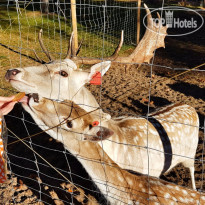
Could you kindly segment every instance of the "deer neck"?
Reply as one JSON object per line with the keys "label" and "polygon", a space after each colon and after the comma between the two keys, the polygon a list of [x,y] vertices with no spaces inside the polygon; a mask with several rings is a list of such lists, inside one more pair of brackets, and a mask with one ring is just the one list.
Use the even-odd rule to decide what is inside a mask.
{"label": "deer neck", "polygon": [[[131,187],[133,183],[137,183],[139,179],[140,180],[138,176],[134,177],[135,182],[131,182],[133,177],[130,173],[119,168],[119,166],[114,163],[97,143],[86,141],[79,141],[75,139],[68,139],[67,143],[65,144],[67,149],[79,160],[100,190],[107,198],[112,204],[116,204],[121,204],[122,200],[126,204],[132,204],[132,196],[128,193],[131,193]],[[135,189],[138,189],[136,185]],[[119,199],[121,202],[119,203]],[[66,139],[65,137],[62,138]]]}
{"label": "deer neck", "polygon": [[[115,140],[120,141],[120,137],[121,139],[123,135],[123,131],[122,128],[124,127],[119,126],[119,122],[120,124],[121,120],[115,120],[112,119],[105,121],[101,123],[101,126],[107,127],[108,128],[114,132],[114,135],[110,137],[113,139],[115,139],[114,142]],[[99,144],[101,144],[100,142]]]}

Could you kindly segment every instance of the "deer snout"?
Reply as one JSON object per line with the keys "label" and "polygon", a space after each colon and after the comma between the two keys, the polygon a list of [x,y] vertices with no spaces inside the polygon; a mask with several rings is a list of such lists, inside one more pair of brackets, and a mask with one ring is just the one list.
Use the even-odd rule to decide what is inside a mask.
{"label": "deer snout", "polygon": [[14,76],[15,77],[18,73],[22,72],[20,70],[16,69],[11,69],[7,71],[5,77],[5,78],[8,82],[11,78],[12,80]]}
{"label": "deer snout", "polygon": [[92,130],[93,128],[93,133],[89,134],[90,135],[85,134],[84,140],[94,141],[96,142],[107,139],[108,138],[114,134],[115,133],[111,130],[105,127],[99,126],[97,127],[93,127]]}

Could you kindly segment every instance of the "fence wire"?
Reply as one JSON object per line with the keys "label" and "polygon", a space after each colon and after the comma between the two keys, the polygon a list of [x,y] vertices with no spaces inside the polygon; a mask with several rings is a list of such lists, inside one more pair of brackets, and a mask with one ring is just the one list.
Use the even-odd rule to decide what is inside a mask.
{"label": "fence wire", "polygon": [[[152,151],[165,155],[171,155],[170,154],[158,148],[149,147],[149,134],[150,124],[148,123],[151,113],[151,107],[152,91],[154,90],[153,73],[154,68],[163,68],[176,71],[183,70],[192,72],[197,71],[203,74],[204,69],[192,69],[185,67],[174,67],[155,63],[156,49],[150,64],[139,64],[149,66],[149,78],[148,87],[141,89],[148,89],[148,94],[147,111],[145,115],[114,110],[104,106],[103,101],[103,94],[104,84],[100,85],[99,94],[99,102],[100,108],[114,116],[123,116],[124,120],[133,117],[143,119],[147,119],[146,134],[146,146],[142,146],[125,142],[121,142],[110,139],[106,140],[116,146],[124,145],[129,148],[146,150],[148,159],[148,198],[143,195],[139,191],[136,195],[137,189],[133,188],[134,193],[130,192],[125,186],[120,186],[116,188],[115,184],[109,181],[106,170],[107,166],[120,170],[119,165],[126,165],[116,160],[117,164],[110,164],[106,162],[106,152],[104,152],[104,143],[101,142],[103,153],[101,161],[72,154],[61,143],[57,143],[50,137],[37,128],[37,126],[44,129],[44,125],[34,123],[29,115],[22,111],[20,107],[16,115],[12,114],[7,116],[9,131],[10,129],[8,148],[8,166],[13,181],[15,177],[25,180],[27,188],[31,190],[36,196],[35,200],[30,203],[37,203],[50,204],[58,202],[62,204],[75,204],[78,193],[72,190],[75,188],[83,193],[84,199],[80,201],[85,204],[87,199],[94,203],[94,198],[90,198],[89,194],[94,194],[100,204],[109,204],[95,185],[107,187],[105,196],[122,204],[126,204],[123,200],[124,194],[131,195],[148,200],[147,204],[154,202],[163,205],[151,197],[150,181],[155,180],[149,173],[152,169],[150,166],[149,156]],[[31,66],[31,59],[34,59],[32,65],[39,65],[35,61],[34,49],[40,58],[45,59],[45,55],[40,48],[38,42],[38,32],[42,27],[44,35],[43,37],[46,46],[51,54],[62,62],[67,52],[68,43],[72,29],[70,2],[57,0],[49,0],[49,14],[42,13],[43,5],[42,1],[10,1],[0,3],[2,13],[0,13],[0,30],[1,34],[0,45],[2,48],[7,49],[6,61],[3,56],[0,66],[2,71],[1,78],[5,72],[5,69],[29,66]],[[124,38],[125,42],[122,48],[122,52],[133,48],[133,44],[136,45],[137,6],[137,2],[133,1],[106,1],[76,0],[78,28],[78,35],[79,39],[83,39],[82,57],[90,57],[103,59],[111,55],[118,43],[122,29],[126,35]],[[90,162],[103,165],[105,180],[94,177],[90,178],[75,158],[89,163]],[[204,204],[200,201],[203,196],[204,166],[204,140],[203,138],[201,153],[201,157],[193,158],[179,154],[171,154],[174,156],[194,160],[196,164],[202,166],[200,189],[201,196],[199,200],[198,204]],[[12,203],[18,204],[24,203],[23,199],[16,199],[16,189],[23,184],[17,182],[14,186],[12,181]],[[1,80],[0,87],[6,95],[17,92]],[[169,121],[159,117],[157,120],[171,124],[191,125],[184,123]],[[64,131],[61,123],[58,127],[58,132],[59,138]],[[205,134],[205,124],[200,124],[198,129]],[[68,184],[73,185],[70,193],[67,188]],[[118,194],[114,194],[109,191],[114,189],[118,191]],[[29,148],[21,147],[23,141]],[[144,7],[141,7],[142,15],[145,15]],[[81,102],[80,106],[91,106],[85,104],[85,102]],[[81,132],[72,132],[79,135],[85,134]],[[203,8],[195,11],[204,12]],[[164,0],[161,6],[163,13]],[[59,90],[62,89],[59,79]],[[145,30],[143,26],[141,37]],[[18,152],[18,146],[23,150]],[[52,190],[57,194],[52,196]],[[13,132],[12,126],[17,129]],[[129,64],[139,65],[135,62]],[[14,54],[19,58],[13,58]],[[61,101],[60,95],[57,100]],[[16,121],[15,125],[10,124]],[[115,94],[120,96],[120,92]],[[58,113],[58,107],[55,112]],[[151,7],[150,10],[156,9]],[[186,147],[185,143],[182,147]]]}

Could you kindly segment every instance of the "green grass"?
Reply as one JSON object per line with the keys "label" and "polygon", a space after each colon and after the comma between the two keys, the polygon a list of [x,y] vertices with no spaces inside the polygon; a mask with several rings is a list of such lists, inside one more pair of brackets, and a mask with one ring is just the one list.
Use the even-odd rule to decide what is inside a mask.
{"label": "green grass", "polygon": [[[38,33],[41,28],[43,29],[43,40],[50,53],[57,59],[62,59],[65,57],[67,50],[68,42],[71,32],[71,24],[69,19],[66,20],[62,17],[57,16],[56,14],[42,15],[40,12],[20,9],[19,16],[15,8],[11,8],[1,7],[0,14],[0,43],[22,54],[21,56],[18,54],[0,45],[0,70],[1,68],[0,77],[0,88],[5,88],[12,91],[0,91],[0,95],[10,95],[14,91],[9,84],[4,81],[4,76],[7,69],[19,67],[38,65],[39,64],[29,59],[25,55],[35,58],[33,49],[35,49],[39,57],[47,61],[47,58],[40,48],[38,40]],[[87,57],[102,57],[110,56],[115,49],[120,39],[109,35],[103,36],[103,33],[99,32],[93,33],[89,32],[84,26],[78,24],[78,37],[79,41],[83,38],[83,45],[81,49],[80,56]],[[132,48],[132,46],[123,45],[120,54],[124,53],[128,49]]]}
{"label": "green grass", "polygon": [[[56,57],[60,57],[58,53],[66,53],[67,49],[68,40],[71,33],[70,20],[65,21],[61,16],[60,19],[57,15],[53,14],[47,15],[43,15],[39,12],[25,11],[21,10],[21,15],[18,16],[15,8],[11,8],[8,12],[6,9],[0,11],[1,29],[1,39],[0,41],[7,45],[13,45],[18,47],[20,46],[26,50],[33,49],[40,51],[37,38],[39,30],[43,27],[44,37],[44,41],[49,50],[53,53],[57,55]],[[99,32],[97,33],[91,33],[85,30],[87,29],[78,23],[78,39],[84,39],[81,56],[86,56],[99,57],[107,55],[108,56],[112,53],[117,44],[119,40],[114,37],[106,35],[103,41],[103,34]],[[11,27],[9,19],[13,22]],[[126,45],[122,50],[123,52],[127,47]]]}

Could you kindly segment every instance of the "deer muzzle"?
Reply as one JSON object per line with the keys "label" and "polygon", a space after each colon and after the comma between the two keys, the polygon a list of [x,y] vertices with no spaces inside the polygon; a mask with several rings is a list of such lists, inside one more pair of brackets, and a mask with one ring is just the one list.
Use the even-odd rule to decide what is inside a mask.
{"label": "deer muzzle", "polygon": [[95,134],[93,135],[85,135],[84,140],[93,141],[97,142],[103,140],[107,139],[108,138],[114,134],[115,133],[111,130],[105,127],[99,126],[94,128],[95,129],[97,129]]}
{"label": "deer muzzle", "polygon": [[16,75],[21,72],[20,70],[16,69],[11,69],[7,71],[5,77],[6,81],[8,81],[14,78],[15,78]]}

